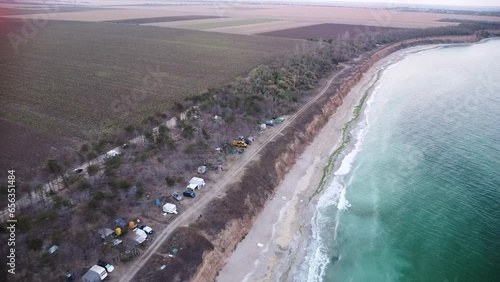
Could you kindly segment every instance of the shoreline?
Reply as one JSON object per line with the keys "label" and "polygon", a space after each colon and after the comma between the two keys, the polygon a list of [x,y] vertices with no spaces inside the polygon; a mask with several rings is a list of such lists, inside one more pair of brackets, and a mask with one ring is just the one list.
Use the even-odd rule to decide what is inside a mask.
{"label": "shoreline", "polygon": [[[341,143],[342,127],[353,117],[353,109],[358,105],[362,90],[371,80],[366,75],[351,91],[345,98],[343,102],[300,157],[276,190],[276,197],[268,203],[245,238],[240,243],[231,256],[228,262],[220,272],[216,280],[220,282],[241,281],[286,281],[290,272],[303,262],[307,245],[311,234],[311,220],[316,210],[317,197],[312,201],[310,201],[321,184],[324,168],[331,156],[332,148],[337,148]],[[292,263],[280,264],[280,258],[287,259],[294,257]],[[280,214],[277,220],[266,215],[268,214]],[[262,250],[256,245],[259,243],[264,244]],[[335,140],[334,143],[324,142],[329,140]],[[277,277],[280,273],[283,277]],[[251,264],[252,260],[256,264]],[[245,273],[244,277],[240,273]],[[286,197],[284,201],[282,197]]]}
{"label": "shoreline", "polygon": [[[449,45],[459,45],[464,43],[445,44],[439,44],[412,46],[389,54],[376,62],[364,73],[362,78],[351,88],[334,114],[330,116],[327,123],[314,138],[312,142],[298,158],[293,166],[276,189],[276,196],[268,203],[257,217],[251,229],[232,254],[226,259],[226,263],[217,277],[215,281],[289,281],[299,272],[300,266],[305,263],[311,234],[311,228],[316,212],[319,197],[326,191],[322,188],[327,187],[334,179],[325,177],[339,168],[342,160],[350,151],[354,145],[350,138],[360,118],[364,116],[366,101],[370,98],[386,68],[402,60],[409,54]],[[267,216],[279,214],[278,218]],[[335,139],[334,144],[328,142]]]}

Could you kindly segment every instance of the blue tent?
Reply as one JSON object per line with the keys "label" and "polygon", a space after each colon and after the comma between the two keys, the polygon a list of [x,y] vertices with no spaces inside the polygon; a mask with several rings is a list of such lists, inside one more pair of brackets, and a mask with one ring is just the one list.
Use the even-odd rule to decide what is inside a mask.
{"label": "blue tent", "polygon": [[161,204],[160,200],[158,199],[156,199],[155,204],[156,206],[160,206]]}
{"label": "blue tent", "polygon": [[123,218],[119,218],[117,219],[116,219],[114,223],[115,223],[115,226],[122,228],[122,229],[127,226],[127,223],[125,219]]}

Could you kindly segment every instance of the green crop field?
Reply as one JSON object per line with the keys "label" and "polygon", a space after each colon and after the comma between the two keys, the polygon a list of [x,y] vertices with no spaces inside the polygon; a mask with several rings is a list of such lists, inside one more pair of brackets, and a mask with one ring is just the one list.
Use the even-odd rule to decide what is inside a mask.
{"label": "green crop field", "polygon": [[[17,54],[6,36],[0,37],[0,77],[0,90],[2,101],[0,108],[0,118],[12,122],[55,135],[85,139],[93,138],[100,133],[123,128],[125,124],[137,122],[150,115],[171,108],[174,102],[199,93],[209,87],[221,86],[246,73],[256,66],[271,61],[296,47],[301,41],[261,37],[210,33],[198,31],[105,23],[62,22],[52,21],[47,26],[40,28],[36,34],[19,44]],[[16,25],[11,23],[13,32],[21,35],[22,21]]]}

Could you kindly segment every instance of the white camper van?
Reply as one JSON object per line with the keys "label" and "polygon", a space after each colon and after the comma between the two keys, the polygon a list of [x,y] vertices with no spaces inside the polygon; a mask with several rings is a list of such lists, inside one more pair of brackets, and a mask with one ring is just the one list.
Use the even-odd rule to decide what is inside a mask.
{"label": "white camper van", "polygon": [[187,187],[186,188],[187,190],[191,190],[200,189],[204,187],[205,186],[205,182],[204,179],[197,177],[193,177],[189,182]]}

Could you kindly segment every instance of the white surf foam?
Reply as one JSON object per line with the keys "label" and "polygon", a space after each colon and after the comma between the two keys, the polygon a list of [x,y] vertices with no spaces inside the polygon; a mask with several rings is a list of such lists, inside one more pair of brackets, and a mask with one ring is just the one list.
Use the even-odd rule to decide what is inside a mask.
{"label": "white surf foam", "polygon": [[[333,174],[333,179],[330,185],[324,190],[324,194],[319,198],[315,214],[311,220],[311,237],[304,263],[298,275],[296,276],[295,281],[305,281],[318,282],[322,281],[327,267],[331,261],[328,255],[328,250],[322,238],[331,238],[331,233],[336,241],[340,212],[336,214],[334,223],[332,226],[331,207],[334,206],[340,211],[346,211],[351,205],[346,197],[347,190],[344,181],[351,171],[357,155],[361,150],[362,145],[369,128],[369,114],[371,110],[374,96],[379,89],[383,80],[377,82],[377,84],[367,100],[361,117],[363,120],[357,124],[355,128],[352,132],[353,137],[356,142],[352,150],[342,160],[339,168]],[[387,66],[385,66],[382,70],[387,70]],[[330,214],[327,213],[330,208]]]}

